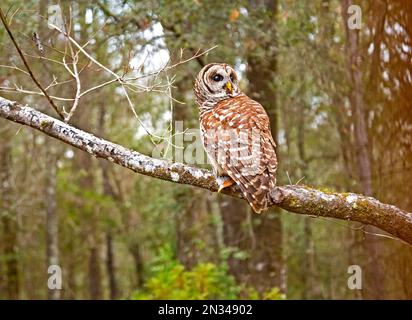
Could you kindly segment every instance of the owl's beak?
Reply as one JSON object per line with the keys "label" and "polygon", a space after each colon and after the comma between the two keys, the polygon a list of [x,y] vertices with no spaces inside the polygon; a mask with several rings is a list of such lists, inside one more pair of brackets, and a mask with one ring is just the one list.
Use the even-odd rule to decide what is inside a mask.
{"label": "owl's beak", "polygon": [[227,94],[233,94],[233,87],[231,82],[229,81],[228,81],[225,86],[226,86],[226,90]]}

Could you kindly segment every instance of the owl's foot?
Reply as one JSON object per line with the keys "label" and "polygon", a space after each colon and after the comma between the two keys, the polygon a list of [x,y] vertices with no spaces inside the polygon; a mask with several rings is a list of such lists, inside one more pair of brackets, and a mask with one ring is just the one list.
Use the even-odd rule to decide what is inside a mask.
{"label": "owl's foot", "polygon": [[216,192],[220,193],[224,188],[232,186],[235,182],[233,181],[235,180],[229,179],[227,180],[226,180],[220,185],[218,191]]}

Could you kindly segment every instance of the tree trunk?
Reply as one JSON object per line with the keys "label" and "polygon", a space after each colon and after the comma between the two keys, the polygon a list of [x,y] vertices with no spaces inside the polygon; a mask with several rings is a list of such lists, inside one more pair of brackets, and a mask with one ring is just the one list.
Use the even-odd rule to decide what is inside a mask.
{"label": "tree trunk", "polygon": [[89,259],[89,287],[90,299],[95,300],[102,299],[101,277],[100,260],[98,249],[96,246],[89,248],[90,252]]}
{"label": "tree trunk", "polygon": [[20,279],[18,264],[18,242],[17,235],[18,227],[16,214],[16,210],[14,206],[11,176],[12,168],[12,129],[6,124],[2,123],[2,141],[0,144],[0,207],[1,220],[3,225],[3,233],[2,237],[3,247],[3,254],[6,272],[5,278],[6,282],[7,298],[10,299],[19,299],[19,277]]}
{"label": "tree trunk", "polygon": [[[58,229],[57,201],[56,197],[57,177],[57,168],[58,154],[54,148],[56,144],[51,140],[46,140],[45,147],[48,151],[46,156],[45,167],[46,182],[45,187],[44,199],[46,215],[46,254],[47,268],[51,265],[59,265]],[[46,24],[43,17],[47,17],[48,0],[41,0],[39,3],[39,8],[38,33],[43,42],[46,42],[45,35],[47,31]],[[42,80],[46,83],[50,83],[51,81],[49,66],[45,61],[42,61],[42,68],[48,72],[42,72]],[[53,300],[60,299],[61,294],[61,290],[53,289],[48,289],[48,299]]]}
{"label": "tree trunk", "polygon": [[[89,247],[89,297],[94,300],[103,298],[101,264],[101,235],[99,230],[97,213],[94,207],[90,208],[87,203],[82,204],[82,211],[88,214],[84,222],[85,224],[86,240]],[[75,152],[75,164],[79,177],[79,184],[85,192],[95,193],[95,184],[96,178],[93,172],[95,172],[93,165],[92,159],[83,153]],[[90,97],[87,96],[80,100],[76,113],[71,120],[75,126],[89,130],[94,126],[90,119],[96,119],[92,109],[86,107]],[[76,39],[81,43],[86,43],[90,38],[90,34],[94,31],[86,24],[84,16],[79,21],[79,39]],[[82,82],[87,83],[93,76],[90,69],[86,68],[82,73]],[[79,14],[87,10],[88,4],[80,2],[73,10],[77,10]],[[73,86],[73,90],[72,97],[74,95],[75,90]],[[67,13],[71,11],[64,11]]]}
{"label": "tree trunk", "polygon": [[[106,267],[109,285],[110,295],[110,300],[115,300],[118,296],[118,286],[116,278],[115,262],[115,258],[113,250],[113,243],[112,226],[108,226],[108,230],[106,232]],[[103,193],[106,197],[110,197],[113,201],[117,201],[117,197],[114,191],[110,182],[109,175],[109,163],[105,161],[100,160],[99,162],[102,175]],[[105,135],[105,125],[106,105],[102,104],[101,103],[98,124],[98,129],[100,137]]]}
{"label": "tree trunk", "polygon": [[[359,30],[355,29],[351,30],[348,26],[348,7],[353,4],[351,0],[342,0],[342,13],[346,37],[346,47],[348,71],[350,83],[352,84],[349,99],[351,106],[353,121],[358,177],[360,184],[360,189],[362,193],[369,196],[373,196],[371,165],[368,146],[368,130],[366,121],[367,115],[365,108],[363,96],[363,88],[362,73]],[[382,263],[380,261],[379,253],[381,240],[372,234],[379,233],[379,229],[367,225],[365,228],[366,233],[364,245],[367,256],[365,263],[365,279],[364,288],[362,292],[364,297],[368,299],[381,299],[385,297],[385,276]]]}
{"label": "tree trunk", "polygon": [[[315,252],[314,243],[312,237],[312,226],[310,217],[304,217],[303,243],[305,244],[305,250],[303,256],[303,260],[301,272],[303,278],[302,299],[308,299],[319,298],[321,292],[318,292],[315,278],[317,274],[315,268]],[[297,141],[299,160],[300,176],[308,178],[308,162],[306,157],[305,140],[305,132],[306,112],[304,104],[300,104],[298,110],[295,111],[298,116],[297,130],[298,130]]]}
{"label": "tree trunk", "polygon": [[[253,227],[256,246],[253,251],[253,263],[255,267],[255,272],[253,276],[253,281],[259,289],[260,293],[276,286],[285,290],[286,286],[283,275],[284,269],[282,254],[282,225],[278,208],[271,208],[268,212],[260,216],[254,215],[252,218]],[[250,92],[260,92],[260,98],[256,98],[261,104],[267,108],[272,126],[272,135],[276,140],[276,121],[277,117],[276,113],[275,98],[271,93],[264,91],[265,86],[261,86],[261,80],[265,78],[262,72],[262,65],[253,60],[249,60],[248,68],[249,68],[248,76],[250,84]],[[267,77],[265,81],[271,81]]]}
{"label": "tree trunk", "polygon": [[130,245],[129,246],[129,250],[131,253],[134,260],[135,269],[136,275],[136,287],[138,288],[142,288],[144,283],[143,266],[143,260],[141,254],[140,244],[136,242],[135,242]]}
{"label": "tree trunk", "polygon": [[[46,170],[49,170],[46,174],[46,190],[45,194],[46,216],[46,239],[47,261],[47,268],[51,265],[59,265],[58,231],[58,220],[56,196],[57,168],[57,157],[54,152],[53,147],[53,141],[48,141],[47,145],[48,145],[49,152],[46,157]],[[48,289],[48,298],[53,300],[60,299],[60,290],[56,289]]]}
{"label": "tree trunk", "polygon": [[[249,220],[250,213],[248,209],[248,205],[242,201],[225,197],[219,199],[219,206],[223,224],[223,243],[226,248],[232,248],[236,250],[244,251],[249,256],[253,253],[250,250],[252,241],[251,232],[251,226]],[[230,274],[232,274],[239,283],[251,283],[248,280],[250,272],[248,264],[249,257],[245,257],[244,259],[239,259],[231,255],[228,260],[229,270]]]}
{"label": "tree trunk", "polygon": [[118,298],[118,290],[116,278],[115,268],[114,261],[113,244],[113,240],[112,236],[110,232],[109,231],[106,235],[106,245],[107,251],[106,264],[109,281],[110,297],[111,300],[114,300]]}
{"label": "tree trunk", "polygon": [[[276,94],[274,86],[275,82],[275,73],[277,69],[277,62],[275,49],[276,43],[276,32],[274,20],[277,14],[277,0],[250,0],[250,5],[264,15],[264,20],[260,28],[271,34],[270,42],[263,39],[254,39],[260,46],[259,50],[265,50],[267,57],[264,61],[260,56],[251,53],[248,57],[247,77],[249,82],[248,92],[250,97],[258,101],[265,107],[270,119],[272,136],[277,142],[277,130],[278,112],[276,102]],[[285,275],[282,253],[282,226],[278,208],[273,208],[267,213],[260,216],[253,216],[252,220],[256,247],[252,250],[253,257],[254,273],[252,277],[253,282],[260,292],[267,291],[276,286],[282,290],[286,290]]]}

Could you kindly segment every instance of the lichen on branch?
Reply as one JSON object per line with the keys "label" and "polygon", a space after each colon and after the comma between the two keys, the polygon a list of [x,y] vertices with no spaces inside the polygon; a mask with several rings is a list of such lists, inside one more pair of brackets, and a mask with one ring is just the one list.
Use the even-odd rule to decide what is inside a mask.
{"label": "lichen on branch", "polygon": [[[82,150],[96,157],[105,159],[141,174],[176,183],[185,184],[209,190],[215,193],[218,189],[219,183],[214,175],[209,171],[179,163],[175,163],[150,157],[129,149],[125,147],[100,138],[47,115],[32,108],[0,97],[0,116],[14,122],[31,127],[74,147]],[[276,186],[271,192],[272,204],[294,213],[355,221],[376,226],[394,236],[412,245],[412,214],[402,210],[392,205],[382,203],[374,198],[352,193],[343,193],[325,192],[317,189],[299,185]],[[223,189],[225,194],[242,198],[236,187]]]}

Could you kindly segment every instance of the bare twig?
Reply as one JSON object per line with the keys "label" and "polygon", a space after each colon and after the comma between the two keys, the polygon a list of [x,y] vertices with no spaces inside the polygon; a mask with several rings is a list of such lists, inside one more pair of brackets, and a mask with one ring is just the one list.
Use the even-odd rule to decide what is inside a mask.
{"label": "bare twig", "polygon": [[[53,103],[52,99],[63,101],[72,101],[73,103],[68,113],[64,110],[60,113],[65,122],[69,122],[76,111],[83,96],[113,83],[117,83],[121,86],[123,93],[134,116],[149,136],[153,144],[157,144],[160,139],[166,141],[170,144],[173,137],[171,127],[173,126],[169,125],[167,129],[167,138],[164,134],[158,135],[149,131],[136,112],[136,108],[130,96],[130,92],[136,93],[145,92],[156,92],[166,95],[169,99],[171,107],[173,109],[173,102],[182,103],[173,97],[171,91],[171,87],[173,87],[174,77],[166,76],[167,83],[163,83],[163,80],[158,79],[161,73],[165,73],[171,69],[204,55],[215,48],[216,46],[202,52],[200,49],[195,52],[193,56],[186,59],[183,58],[183,50],[181,53],[180,60],[171,66],[169,60],[164,66],[157,70],[146,74],[139,74],[145,60],[139,68],[133,68],[127,67],[123,74],[119,74],[108,67],[101,63],[85,50],[91,39],[81,46],[71,35],[71,20],[62,28],[52,24],[51,27],[64,35],[67,40],[64,51],[54,49],[62,54],[62,62],[52,59],[39,56],[35,56],[34,58],[44,59],[62,65],[67,71],[76,83],[76,92],[73,98],[56,97],[47,94],[47,90],[60,84],[54,77],[52,82],[44,90],[40,85],[36,78],[32,77],[41,90],[40,92],[24,89],[16,84],[15,88],[5,87],[0,87],[0,91],[9,91],[46,96]],[[84,55],[89,61],[88,65],[93,63],[114,78],[94,86],[82,92],[82,85],[78,66],[80,53]],[[24,57],[25,56],[15,42],[16,47],[24,60],[27,69],[28,65]],[[138,82],[138,80],[153,77],[150,81],[150,84]],[[138,72],[134,76],[126,77],[130,71]],[[35,42],[41,43],[39,38],[35,36]],[[32,73],[28,68],[30,77]]]}
{"label": "bare twig", "polygon": [[[30,90],[27,90],[16,86],[15,88],[7,87],[0,86],[0,91],[8,92],[25,93],[23,94],[37,95],[44,96],[44,93]],[[72,98],[67,98],[50,95],[49,96],[50,98],[61,101],[74,101],[74,99]]]}
{"label": "bare twig", "polygon": [[105,82],[98,85],[92,87],[86,90],[80,94],[80,98],[85,95],[93,91],[106,86],[113,83],[117,82],[117,79],[112,79],[110,80]]}
{"label": "bare twig", "polygon": [[62,65],[63,65],[65,64],[57,60],[48,58],[43,56],[37,56],[33,55],[23,52],[24,55],[28,57],[44,60],[48,61]]}
{"label": "bare twig", "polygon": [[172,65],[169,65],[169,61],[161,68],[159,70],[139,76],[136,77],[126,78],[123,80],[128,81],[137,80],[153,76],[158,76],[161,72],[165,72],[177,67],[178,66],[189,62],[202,56],[207,54],[211,51],[218,47],[217,45],[214,46],[204,51],[200,51],[200,49],[198,49],[196,53],[192,56],[189,58],[182,60],[182,59],[178,62]]}
{"label": "bare twig", "polygon": [[[81,83],[80,79],[77,64],[78,66],[79,56],[79,51],[75,53],[74,52],[71,42],[68,42],[68,46],[70,50],[72,61],[73,70],[70,69],[66,63],[64,58],[63,57],[63,62],[65,67],[73,77],[75,79],[76,83],[76,91],[74,101],[72,106],[69,112],[65,118],[65,122],[68,123],[76,111],[80,101],[81,93]],[[71,20],[70,18],[69,23],[69,25],[65,27],[69,35],[71,28]],[[67,43],[66,45],[66,52],[67,50]],[[70,16],[71,18],[71,13]]]}
{"label": "bare twig", "polygon": [[7,68],[17,70],[27,75],[28,76],[30,76],[30,74],[22,69],[16,66],[0,65],[0,67],[5,68]]}
{"label": "bare twig", "polygon": [[[173,83],[173,79],[164,85],[158,83],[151,86],[145,86],[138,83],[131,82],[152,76],[155,76],[155,81],[161,72],[165,72],[180,65],[190,61],[213,50],[216,46],[202,52],[199,49],[192,57],[185,59],[181,57],[180,61],[172,65],[168,62],[160,69],[148,74],[126,78],[127,70],[121,76],[101,63],[88,53],[84,48],[85,46],[80,45],[76,40],[71,37],[70,32],[70,26],[63,30],[56,25],[50,24],[52,28],[54,28],[65,36],[69,43],[69,47],[72,53],[73,69],[69,67],[65,60],[66,53],[64,54],[63,61],[64,66],[69,73],[76,79],[77,88],[76,95],[73,106],[64,121],[68,122],[75,111],[79,101],[85,94],[110,84],[116,82],[122,86],[122,90],[128,102],[129,107],[140,125],[149,136],[153,144],[157,144],[154,139],[164,140],[164,138],[149,131],[137,114],[135,106],[127,91],[130,90],[135,93],[138,93],[142,91],[151,92],[159,92],[168,96],[170,100],[179,103],[181,102],[173,98],[170,92],[170,87]],[[77,62],[76,58],[80,52],[88,58],[92,62],[110,74],[114,79],[93,87],[82,93],[79,79],[75,69]],[[72,45],[76,47],[78,51],[74,57]]]}
{"label": "bare twig", "polygon": [[75,55],[73,63],[73,76],[76,82],[76,92],[74,102],[68,114],[65,119],[65,122],[69,122],[72,117],[74,114],[79,104],[81,92],[81,82],[79,77],[79,73],[77,67],[78,59],[78,55]]}
{"label": "bare twig", "polygon": [[114,72],[102,64],[85,51],[83,47],[79,44],[66,32],[61,29],[55,25],[51,23],[49,25],[61,33],[72,43],[76,46],[79,51],[80,51],[88,58],[101,68],[108,72],[109,73],[113,76],[118,79],[120,79],[120,77]]}
{"label": "bare twig", "polygon": [[34,75],[29,66],[25,58],[10,29],[7,22],[2,10],[0,8],[0,18],[7,32],[13,43],[29,74],[32,79],[37,86],[42,92],[52,107],[61,118],[64,119],[64,116],[62,112],[57,107],[52,99],[43,88],[39,81],[37,79]]}

